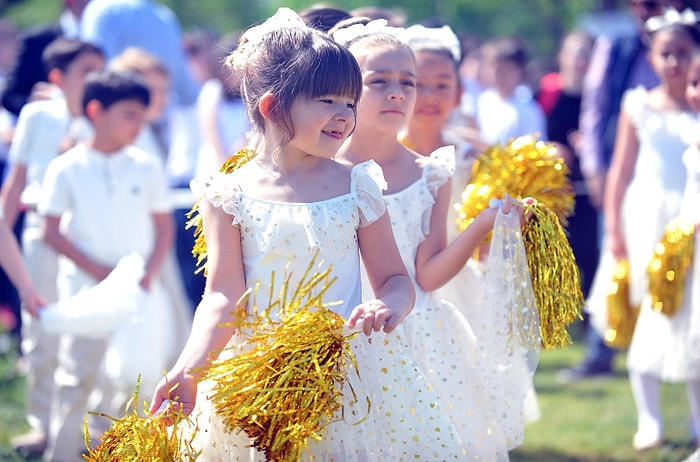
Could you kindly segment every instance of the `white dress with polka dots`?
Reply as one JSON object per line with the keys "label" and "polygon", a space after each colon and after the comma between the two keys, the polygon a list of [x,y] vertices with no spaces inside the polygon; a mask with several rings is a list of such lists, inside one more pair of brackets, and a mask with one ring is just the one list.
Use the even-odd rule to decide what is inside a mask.
{"label": "white dress with polka dots", "polygon": [[[332,199],[309,203],[280,203],[249,196],[239,185],[238,178],[246,173],[246,165],[230,174],[217,173],[203,181],[193,181],[193,190],[232,216],[232,225],[240,228],[246,281],[249,287],[259,284],[259,293],[268,294],[272,274],[291,274],[290,286],[294,287],[318,250],[324,269],[330,265],[337,279],[324,295],[324,301],[344,301],[330,308],[345,318],[361,300],[361,283],[357,229],[375,222],[386,210],[381,194],[381,186],[384,182],[380,166],[371,161],[354,167],[351,172],[351,190],[346,194]],[[334,462],[351,461],[461,461],[468,460],[460,438],[446,409],[415,362],[403,353],[400,341],[392,334],[374,333],[370,342],[363,334],[352,339],[352,348],[357,360],[359,376],[349,372],[348,381],[359,398],[366,396],[371,404],[367,419],[358,423],[350,411],[351,393],[346,393],[345,419],[339,418],[327,427],[320,441],[311,441],[303,460]],[[250,440],[243,434],[227,431],[211,408],[211,403],[206,397],[207,385],[202,383],[196,409],[192,415],[199,427],[195,443],[202,451],[201,461],[261,461],[265,456],[250,448]]]}
{"label": "white dress with polka dots", "polygon": [[[463,460],[508,460],[506,441],[498,421],[490,416],[490,410],[485,408],[488,402],[486,395],[493,391],[487,389],[485,378],[486,373],[475,334],[466,318],[450,303],[439,298],[436,292],[425,292],[416,282],[416,256],[419,245],[430,231],[430,222],[432,210],[438,190],[453,175],[455,166],[454,150],[450,147],[437,150],[428,157],[420,159],[423,166],[422,175],[418,180],[399,192],[384,195],[391,220],[395,238],[405,265],[416,286],[416,303],[411,313],[397,329],[397,334],[405,342],[413,357],[423,369],[442,400],[446,403],[467,451],[467,456]],[[372,298],[371,291],[366,291],[365,298]]]}

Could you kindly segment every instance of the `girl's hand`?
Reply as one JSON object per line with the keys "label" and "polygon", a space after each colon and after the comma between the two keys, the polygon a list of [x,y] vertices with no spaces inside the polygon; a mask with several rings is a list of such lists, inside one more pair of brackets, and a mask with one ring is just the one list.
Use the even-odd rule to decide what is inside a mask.
{"label": "girl's hand", "polygon": [[[169,412],[178,411],[187,416],[193,411],[196,402],[197,380],[195,376],[184,372],[176,373],[171,371],[161,380],[155,389],[150,407],[150,412],[152,415],[165,413],[166,418]],[[166,419],[167,425],[172,425],[172,419]]]}
{"label": "girl's hand", "polygon": [[148,292],[151,286],[152,282],[152,276],[148,273],[146,273],[143,277],[140,282],[140,286],[142,287],[144,291]]}
{"label": "girl's hand", "polygon": [[45,301],[34,288],[33,286],[27,286],[19,289],[19,296],[24,308],[34,317],[37,318],[39,317],[39,310],[47,305]]}
{"label": "girl's hand", "polygon": [[356,307],[351,314],[347,323],[348,328],[353,329],[359,325],[366,336],[370,336],[373,332],[378,332],[382,330],[387,333],[393,331],[404,317],[387,306],[380,300],[376,299],[364,302]]}
{"label": "girl's hand", "polygon": [[606,246],[608,249],[616,259],[626,258],[627,256],[626,246],[623,234],[619,232],[613,231],[609,231],[606,238]]}

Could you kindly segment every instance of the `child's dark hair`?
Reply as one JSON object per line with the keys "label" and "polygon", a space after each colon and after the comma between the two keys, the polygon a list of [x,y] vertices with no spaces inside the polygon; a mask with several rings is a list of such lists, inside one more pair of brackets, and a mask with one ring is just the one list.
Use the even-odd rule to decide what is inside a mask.
{"label": "child's dark hair", "polygon": [[298,98],[315,98],[321,96],[335,95],[346,96],[356,101],[359,100],[362,88],[362,78],[358,63],[350,52],[323,33],[308,27],[284,27],[264,33],[255,43],[248,42],[245,33],[237,49],[228,59],[228,64],[237,72],[241,72],[241,92],[252,126],[261,136],[264,132],[264,120],[259,108],[260,100],[267,94],[274,95],[276,104],[271,112],[276,119],[275,123],[282,127],[286,132],[286,142],[293,138],[295,131],[289,116],[292,103]]}
{"label": "child's dark hair", "polygon": [[83,110],[85,110],[89,102],[95,100],[99,102],[103,108],[107,109],[112,105],[121,101],[137,101],[148,107],[150,100],[150,95],[148,87],[141,77],[135,73],[114,71],[109,70],[90,74],[85,79],[83,98]]}
{"label": "child's dark hair", "polygon": [[528,62],[528,57],[527,48],[523,40],[517,37],[510,36],[493,39],[483,44],[481,50],[482,58],[497,61],[507,61],[512,63],[524,70]]}
{"label": "child's dark hair", "polygon": [[42,61],[46,71],[49,72],[54,69],[60,70],[62,72],[66,72],[68,68],[76,59],[84,54],[93,54],[105,57],[101,49],[89,43],[78,40],[69,39],[64,37],[59,37],[50,43],[45,49],[42,54]]}

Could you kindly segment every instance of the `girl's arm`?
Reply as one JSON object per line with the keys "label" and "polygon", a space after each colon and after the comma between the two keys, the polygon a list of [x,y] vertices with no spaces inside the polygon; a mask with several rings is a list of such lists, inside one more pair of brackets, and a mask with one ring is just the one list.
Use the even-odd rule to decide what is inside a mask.
{"label": "girl's arm", "polygon": [[151,405],[151,412],[156,412],[166,399],[176,399],[181,410],[187,415],[193,410],[195,404],[197,380],[203,368],[223,350],[235,330],[233,323],[236,311],[245,309],[245,301],[240,300],[246,289],[239,228],[231,225],[231,217],[220,208],[214,207],[207,201],[202,200],[199,209],[202,216],[204,233],[207,242],[208,272],[203,297],[196,310],[191,331],[187,342],[176,363],[156,388]]}
{"label": "girl's arm", "polygon": [[58,216],[43,216],[41,222],[42,238],[53,248],[60,254],[64,255],[73,261],[79,267],[95,278],[98,281],[102,281],[111,271],[113,267],[99,263],[86,254],[65,237],[60,231],[59,226],[61,218]]}
{"label": "girl's arm", "polygon": [[31,315],[37,317],[39,308],[47,305],[42,298],[36,291],[31,280],[15,237],[5,220],[0,217],[0,265],[5,271],[13,284],[17,288],[20,297],[25,307]]}
{"label": "girl's arm", "polygon": [[2,199],[5,220],[10,228],[13,228],[19,214],[21,194],[26,186],[27,166],[20,164],[13,164],[1,189],[0,195]]}
{"label": "girl's arm", "polygon": [[626,112],[622,111],[619,118],[614,151],[609,171],[607,175],[604,194],[604,213],[606,244],[615,257],[620,258],[627,256],[620,216],[621,206],[625,193],[633,174],[638,155],[639,143],[635,128]]}
{"label": "girl's arm", "polygon": [[378,220],[365,227],[360,227],[358,231],[358,240],[364,266],[366,271],[376,299],[364,302],[353,310],[348,321],[348,326],[353,329],[358,321],[362,323],[364,333],[369,336],[372,331],[378,332],[382,329],[386,332],[391,332],[410,312],[415,302],[415,290],[401,257],[394,238],[388,213],[384,213]]}
{"label": "girl's arm", "polygon": [[175,226],[173,217],[171,213],[154,213],[153,218],[155,229],[155,239],[154,248],[146,264],[145,270],[145,274],[141,281],[141,286],[147,291],[153,279],[157,277],[163,262],[174,242],[175,230]]}
{"label": "girl's arm", "polygon": [[[451,199],[451,180],[440,187],[431,214],[430,231],[423,242],[419,245],[416,257],[416,281],[421,288],[426,291],[432,291],[441,287],[451,279],[463,268],[478,246],[493,228],[498,210],[489,208],[480,213],[472,223],[451,243],[447,246],[447,217]],[[506,211],[510,210],[510,201],[506,201],[503,207]]]}

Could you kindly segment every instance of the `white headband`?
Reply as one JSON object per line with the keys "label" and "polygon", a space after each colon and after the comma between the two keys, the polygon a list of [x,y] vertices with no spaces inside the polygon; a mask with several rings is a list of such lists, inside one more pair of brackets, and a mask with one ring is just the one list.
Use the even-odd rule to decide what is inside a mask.
{"label": "white headband", "polygon": [[440,28],[428,28],[422,25],[414,25],[406,28],[406,36],[408,44],[414,51],[429,50],[445,50],[449,51],[456,62],[460,62],[461,58],[461,45],[458,38],[450,27],[446,25]]}
{"label": "white headband", "polygon": [[385,19],[376,19],[365,24],[359,23],[338,29],[332,34],[332,38],[338,43],[347,47],[353,41],[361,37],[372,35],[376,33],[387,33],[394,36],[401,41],[405,41],[405,29],[403,28],[388,26],[388,21]]}
{"label": "white headband", "polygon": [[666,26],[677,24],[687,26],[693,26],[698,23],[698,14],[690,8],[687,8],[681,12],[671,8],[666,9],[662,15],[652,17],[647,20],[645,24],[647,31],[654,32]]}
{"label": "white headband", "polygon": [[309,28],[303,20],[296,12],[289,8],[281,7],[276,13],[261,24],[250,28],[245,31],[241,37],[237,51],[234,66],[236,68],[240,68],[251,54],[256,47],[261,43],[266,35],[274,31],[285,28]]}

